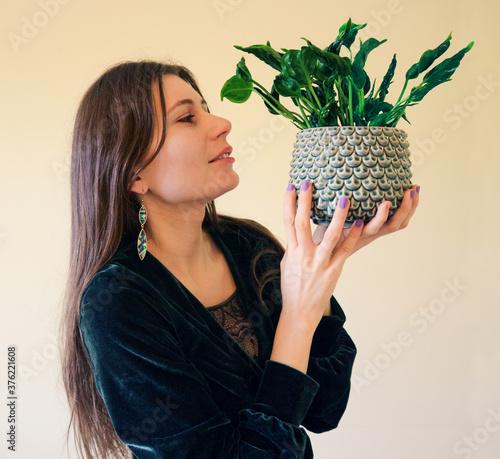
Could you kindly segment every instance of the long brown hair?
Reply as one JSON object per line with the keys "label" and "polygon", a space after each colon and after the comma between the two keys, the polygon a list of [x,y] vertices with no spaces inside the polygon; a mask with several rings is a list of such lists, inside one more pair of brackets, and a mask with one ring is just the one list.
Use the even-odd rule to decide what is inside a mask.
{"label": "long brown hair", "polygon": [[[136,177],[159,153],[166,136],[166,111],[161,76],[172,74],[184,79],[200,94],[200,90],[191,72],[183,66],[147,61],[121,63],[106,71],[85,93],[77,113],[73,135],[71,169],[71,241],[69,274],[63,306],[61,325],[62,373],[71,415],[67,435],[73,428],[78,454],[88,458],[131,457],[131,452],[120,440],[113,427],[105,405],[96,387],[93,373],[79,330],[79,304],[82,293],[91,279],[116,252],[121,245],[137,237],[140,228],[137,217],[139,205],[131,187]],[[254,284],[261,301],[263,288],[267,282],[277,278],[279,270],[271,269],[257,276],[255,269],[257,259],[267,252],[282,256],[284,252],[282,245],[267,229],[255,222],[228,216],[218,216],[213,200],[206,206],[203,224],[220,232],[222,223],[232,221],[258,232],[275,242],[275,248],[260,253],[253,259]],[[161,138],[153,154],[149,156],[157,115],[163,120]],[[161,114],[154,113],[153,94],[155,85],[159,86]]]}

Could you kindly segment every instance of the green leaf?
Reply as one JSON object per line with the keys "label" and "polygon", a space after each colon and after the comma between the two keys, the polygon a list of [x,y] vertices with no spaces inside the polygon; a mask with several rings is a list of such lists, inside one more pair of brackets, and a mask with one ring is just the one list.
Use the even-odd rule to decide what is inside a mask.
{"label": "green leaf", "polygon": [[325,124],[327,126],[338,126],[338,121],[337,108],[336,104],[333,104],[328,112],[326,116],[324,116]]}
{"label": "green leaf", "polygon": [[359,126],[366,126],[367,124],[364,118],[363,118],[356,114],[353,114],[353,117],[354,125]]}
{"label": "green leaf", "polygon": [[452,36],[451,32],[444,42],[434,49],[430,49],[424,52],[420,58],[419,62],[413,64],[407,72],[405,76],[406,80],[414,79],[418,77],[421,73],[428,69],[434,62],[437,59],[449,48]]}
{"label": "green leaf", "polygon": [[237,74],[232,77],[226,81],[221,90],[221,101],[225,98],[232,102],[237,103],[241,103],[246,102],[249,98],[251,94],[253,89],[253,82],[243,78]]}
{"label": "green leaf", "polygon": [[285,75],[280,74],[275,77],[273,86],[276,90],[276,91],[280,96],[289,97],[301,97],[301,88],[298,82],[294,79],[290,77]]}
{"label": "green leaf", "polygon": [[[274,108],[271,104],[269,100],[269,96],[265,93],[260,88],[256,87],[254,89],[262,99],[266,107],[271,114],[276,115],[282,114],[284,117],[283,113],[281,113]],[[279,95],[276,91],[274,87],[273,88],[271,92],[271,96],[279,103]]]}
{"label": "green leaf", "polygon": [[300,50],[291,49],[286,52],[283,57],[281,61],[281,73],[285,76],[290,77],[294,79],[302,86],[306,86],[309,80],[309,76],[304,66],[300,52]]}
{"label": "green leaf", "polygon": [[375,117],[381,113],[388,113],[393,107],[392,105],[386,102],[378,100],[371,100],[365,103],[365,119],[367,123],[370,123]]}
{"label": "green leaf", "polygon": [[412,89],[408,98],[407,97],[407,102],[412,103],[421,101],[428,92],[440,84],[451,80],[451,77],[459,66],[462,59],[467,52],[471,49],[475,42],[471,42],[465,47],[456,53],[456,54],[437,65],[424,75],[422,84]]}
{"label": "green leaf", "polygon": [[352,23],[350,17],[348,22],[342,25],[339,31],[339,34],[334,42],[333,42],[324,50],[334,54],[339,55],[340,53],[341,47],[343,43],[347,37],[350,31]]}
{"label": "green leaf", "polygon": [[239,50],[255,55],[259,59],[276,70],[281,71],[281,59],[283,54],[273,49],[268,41],[266,45],[254,45],[247,47],[243,47],[236,45],[234,47]]}
{"label": "green leaf", "polygon": [[322,125],[317,113],[311,113],[308,118],[310,126],[313,127],[321,127]]}
{"label": "green leaf", "polygon": [[238,64],[237,63],[236,74],[243,78],[243,79],[251,81],[252,79],[250,72],[247,67],[245,61],[246,60],[242,57]]}
{"label": "green leaf", "polygon": [[365,94],[366,94],[370,91],[371,85],[371,81],[368,75],[366,73],[366,77],[365,84],[363,88],[364,95]]}
{"label": "green leaf", "polygon": [[[368,95],[365,96],[365,102],[371,99],[372,99],[374,93],[376,81],[376,79],[374,79],[373,85],[370,86],[370,83],[368,80],[366,85],[365,83],[364,93]],[[370,92],[367,94],[368,90]],[[369,86],[368,88],[365,87]]]}
{"label": "green leaf", "polygon": [[307,38],[301,38],[307,42],[308,46],[312,51],[313,55],[309,57],[314,58],[314,65],[309,70],[310,74],[314,76],[315,80],[325,80],[333,74],[338,74],[344,76],[350,75],[350,64],[349,60],[331,52],[323,50],[313,44]]}
{"label": "green leaf", "polygon": [[386,39],[379,41],[374,38],[369,38],[369,39],[361,43],[360,48],[353,60],[353,65],[356,65],[363,69],[365,65],[368,55],[371,51],[387,41]]}
{"label": "green leaf", "polygon": [[314,49],[310,47],[302,46],[299,55],[303,66],[305,74],[309,77],[314,73],[316,65],[316,53]]}
{"label": "green leaf", "polygon": [[391,111],[385,113],[381,113],[374,118],[370,124],[372,126],[383,126],[394,127],[401,117],[405,116],[406,106],[399,105],[401,106],[396,106],[391,109]]}
{"label": "green leaf", "polygon": [[441,82],[448,81],[455,71],[459,66],[462,59],[466,53],[470,51],[474,44],[474,42],[470,42],[468,45],[459,51],[451,57],[443,61],[428,72],[423,78],[423,82],[437,81]]}
{"label": "green leaf", "polygon": [[340,42],[344,42],[348,36],[350,32],[352,25],[352,21],[350,17],[347,22],[342,25],[339,29],[339,33],[336,39],[336,41]]}
{"label": "green leaf", "polygon": [[363,89],[367,80],[367,75],[363,68],[362,69],[359,65],[353,64],[351,67],[351,72],[350,77],[353,83],[357,90],[359,90]]}
{"label": "green leaf", "polygon": [[[357,34],[359,30],[363,29],[367,24],[358,24],[352,23],[349,19],[349,21],[341,26],[339,30],[339,34],[336,40],[341,42],[341,45],[345,46],[349,49],[354,42]],[[349,32],[344,33],[347,29],[348,24],[350,24]],[[334,50],[327,49],[332,52]]]}
{"label": "green leaf", "polygon": [[394,54],[388,69],[384,77],[380,87],[378,95],[378,99],[382,102],[384,101],[386,96],[388,92],[388,89],[393,79],[397,62],[396,58],[396,54]]}

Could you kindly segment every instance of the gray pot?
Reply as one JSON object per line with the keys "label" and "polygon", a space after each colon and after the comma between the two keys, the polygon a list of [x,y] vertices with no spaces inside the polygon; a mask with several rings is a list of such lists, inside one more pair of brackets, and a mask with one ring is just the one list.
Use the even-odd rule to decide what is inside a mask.
{"label": "gray pot", "polygon": [[391,201],[389,216],[393,214],[400,205],[405,191],[412,187],[409,153],[407,135],[402,129],[385,127],[344,126],[345,127],[325,127],[305,129],[297,133],[290,173],[290,181],[299,191],[303,180],[311,182],[313,187],[311,217],[315,224],[328,224],[331,220],[339,199],[344,196],[350,199],[350,207],[346,222],[351,224],[357,219],[361,219],[366,223],[375,216],[378,205],[384,201]]}

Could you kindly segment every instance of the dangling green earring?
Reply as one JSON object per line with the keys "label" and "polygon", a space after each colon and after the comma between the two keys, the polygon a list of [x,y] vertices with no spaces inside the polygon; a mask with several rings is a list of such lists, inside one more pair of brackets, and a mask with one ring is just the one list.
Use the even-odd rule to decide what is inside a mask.
{"label": "dangling green earring", "polygon": [[142,198],[141,198],[141,207],[139,211],[139,221],[141,225],[141,230],[138,237],[137,247],[138,253],[140,260],[143,260],[146,254],[147,250],[147,239],[146,234],[144,230],[144,225],[147,220],[147,211]]}

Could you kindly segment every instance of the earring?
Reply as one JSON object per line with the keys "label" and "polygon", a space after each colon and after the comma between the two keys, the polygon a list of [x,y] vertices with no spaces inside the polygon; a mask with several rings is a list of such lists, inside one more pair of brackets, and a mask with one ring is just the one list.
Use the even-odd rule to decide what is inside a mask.
{"label": "earring", "polygon": [[147,250],[147,238],[146,234],[144,230],[144,225],[147,220],[147,211],[142,198],[141,198],[141,207],[139,211],[139,221],[141,225],[141,230],[138,237],[137,246],[138,253],[140,260],[143,260],[146,254]]}

